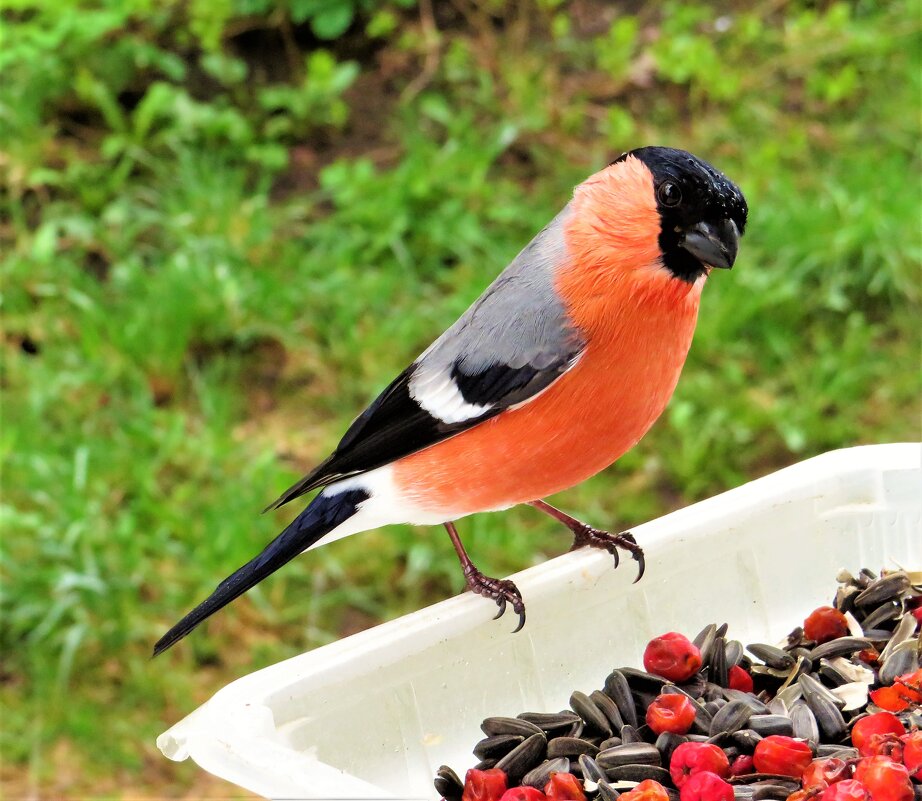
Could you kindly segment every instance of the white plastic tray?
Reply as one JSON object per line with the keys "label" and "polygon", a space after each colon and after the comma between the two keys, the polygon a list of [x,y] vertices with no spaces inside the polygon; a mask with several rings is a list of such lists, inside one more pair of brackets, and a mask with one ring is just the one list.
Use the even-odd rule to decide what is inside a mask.
{"label": "white plastic tray", "polygon": [[449,764],[461,774],[476,761],[469,751],[481,736],[479,725],[484,716],[565,709],[571,691],[598,689],[613,666],[640,666],[643,647],[652,636],[674,629],[692,636],[708,622],[729,622],[731,636],[744,642],[778,640],[814,607],[830,601],[838,568],[922,567],[922,445],[916,443],[859,447],[827,453],[633,529],[646,554],[647,575],[635,586],[635,565],[628,560],[616,571],[606,553],[585,549],[559,557],[513,576],[527,603],[528,623],[513,636],[514,618],[491,621],[495,606],[467,593],[238,679],[157,739],[160,750],[173,760],[193,759],[207,771],[269,798],[338,799],[433,799],[432,777],[439,764]]}

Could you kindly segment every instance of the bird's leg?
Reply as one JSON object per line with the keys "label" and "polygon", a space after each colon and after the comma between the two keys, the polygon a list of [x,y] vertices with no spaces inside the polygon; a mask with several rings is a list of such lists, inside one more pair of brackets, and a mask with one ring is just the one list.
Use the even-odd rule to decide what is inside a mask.
{"label": "bird's leg", "polygon": [[634,538],[629,532],[615,534],[594,528],[582,522],[540,499],[528,503],[533,507],[542,511],[562,523],[573,532],[574,538],[571,550],[586,546],[604,549],[613,555],[616,568],[619,562],[618,547],[622,548],[630,553],[633,559],[638,562],[638,574],[635,583],[644,575],[645,563],[643,551]]}
{"label": "bird's leg", "polygon": [[495,601],[500,608],[494,619],[498,619],[506,611],[507,603],[512,605],[513,611],[519,615],[519,623],[514,632],[518,632],[525,625],[525,606],[520,592],[512,581],[503,579],[497,579],[486,576],[477,569],[469,557],[463,545],[453,522],[446,522],[444,524],[461,563],[466,583],[469,589],[476,594],[482,595]]}

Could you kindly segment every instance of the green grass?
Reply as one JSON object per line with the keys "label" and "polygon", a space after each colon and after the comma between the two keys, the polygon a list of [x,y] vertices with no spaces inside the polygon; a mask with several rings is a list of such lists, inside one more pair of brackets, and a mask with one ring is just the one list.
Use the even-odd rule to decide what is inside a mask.
{"label": "green grass", "polygon": [[[7,134],[3,234],[2,616],[2,746],[7,773],[50,794],[146,791],[181,793],[196,769],[163,765],[152,743],[156,734],[236,676],[458,592],[463,581],[444,533],[399,526],[338,542],[286,567],[159,660],[149,661],[150,648],[162,631],[267,542],[293,511],[260,517],[257,511],[333,446],[352,417],[479,294],[492,277],[564,203],[573,185],[625,149],[650,142],[685,147],[717,163],[744,188],[753,211],[737,268],[708,282],[693,350],[674,401],[646,440],[611,469],[558,499],[594,523],[623,528],[818,452],[855,443],[918,439],[920,242],[918,184],[919,27],[913,4],[744,5],[716,27],[710,5],[675,5],[634,15],[616,6],[589,27],[568,3],[542,0],[518,17],[497,3],[471,6],[469,17],[437,5],[437,59],[423,84],[413,80],[433,45],[412,3],[338,2],[323,16],[293,2],[282,7],[164,3],[7,3],[6,45],[0,54],[0,122]],[[482,569],[505,575],[567,548],[565,534],[526,508],[463,520],[461,532]],[[255,31],[274,47],[259,47],[246,37]]]}

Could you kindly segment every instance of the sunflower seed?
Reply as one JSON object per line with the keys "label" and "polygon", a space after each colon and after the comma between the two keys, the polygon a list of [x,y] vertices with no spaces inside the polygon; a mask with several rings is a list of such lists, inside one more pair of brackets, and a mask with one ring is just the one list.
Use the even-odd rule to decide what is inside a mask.
{"label": "sunflower seed", "polygon": [[506,772],[509,784],[513,785],[517,782],[528,772],[543,761],[547,747],[547,740],[542,732],[527,738],[506,755],[496,762],[494,766]]}
{"label": "sunflower seed", "polygon": [[623,744],[639,743],[643,742],[643,738],[635,727],[626,724],[621,730],[620,735]]}
{"label": "sunflower seed", "polygon": [[597,690],[590,693],[589,698],[602,713],[608,721],[611,726],[611,732],[619,732],[625,723],[622,717],[617,705],[608,695],[603,692]]}
{"label": "sunflower seed", "polygon": [[749,719],[748,724],[750,729],[763,736],[778,735],[791,736],[793,732],[792,721],[786,717],[775,715],[752,715]]}
{"label": "sunflower seed", "polygon": [[703,657],[704,653],[708,652],[716,636],[717,626],[712,623],[705,626],[694,639],[693,643],[699,650]]}
{"label": "sunflower seed", "polygon": [[889,640],[881,652],[879,660],[884,661],[889,657],[890,653],[904,642],[913,638],[917,622],[911,613],[906,613],[900,620],[892,634],[888,634]]}
{"label": "sunflower seed", "polygon": [[744,653],[744,649],[742,643],[737,640],[727,640],[725,648],[725,660],[728,668],[739,664],[743,657]]}
{"label": "sunflower seed", "polygon": [[623,744],[622,738],[618,736],[613,736],[602,741],[599,745],[599,750],[605,750],[612,747]]}
{"label": "sunflower seed", "polygon": [[872,612],[865,617],[861,624],[862,629],[873,629],[879,627],[883,624],[900,617],[902,610],[902,604],[895,600],[891,600],[884,603],[879,606]]}
{"label": "sunflower seed", "polygon": [[834,744],[821,744],[817,746],[817,758],[827,758],[836,757],[844,760],[857,759],[860,755],[857,748]]}
{"label": "sunflower seed", "polygon": [[864,567],[859,570],[859,573],[855,580],[855,584],[860,587],[865,588],[870,585],[871,581],[877,579],[877,574],[868,568]]}
{"label": "sunflower seed", "polygon": [[789,717],[789,709],[783,698],[777,696],[771,700],[768,705],[768,714],[780,715]]}
{"label": "sunflower seed", "polygon": [[746,649],[757,658],[761,660],[766,666],[779,670],[788,671],[795,663],[795,659],[785,651],[772,645],[760,643],[754,643],[746,646]]}
{"label": "sunflower seed", "polygon": [[481,725],[481,729],[487,736],[500,735],[519,735],[525,737],[529,737],[535,734],[542,734],[542,730],[534,724],[518,718],[504,717],[489,717],[484,720]]}
{"label": "sunflower seed", "polygon": [[783,783],[765,783],[753,787],[753,801],[784,801],[797,788],[797,784]]}
{"label": "sunflower seed", "polygon": [[910,588],[910,579],[904,571],[897,571],[887,575],[872,583],[857,596],[856,603],[859,607],[874,605],[898,596]]}
{"label": "sunflower seed", "polygon": [[803,656],[799,656],[795,665],[779,689],[780,692],[792,684],[801,674],[810,672],[812,665],[810,660]]}
{"label": "sunflower seed", "polygon": [[434,782],[434,786],[437,793],[447,801],[461,801],[463,790],[463,783],[454,771],[448,766],[442,765],[438,770]]}
{"label": "sunflower seed", "polygon": [[851,585],[843,585],[838,588],[836,594],[834,601],[835,608],[844,613],[856,611],[855,600],[861,591],[858,587]]}
{"label": "sunflower seed", "polygon": [[840,701],[836,698],[834,703],[829,697],[835,698],[829,691],[809,676],[800,676],[803,693],[803,697],[813,713],[820,729],[827,737],[835,741],[840,740],[847,731],[847,726],[839,708]]}
{"label": "sunflower seed", "polygon": [[618,670],[625,678],[632,691],[652,693],[657,694],[660,692],[663,685],[669,682],[662,677],[638,669],[627,667],[623,667]]}
{"label": "sunflower seed", "polygon": [[753,712],[748,705],[740,701],[727,702],[713,717],[709,729],[709,734],[713,736],[721,732],[726,733],[732,733],[744,728]]}
{"label": "sunflower seed", "polygon": [[834,695],[831,690],[826,687],[818,679],[815,675],[808,674],[804,674],[798,677],[798,684],[801,686],[804,697],[811,693],[823,697],[840,708],[844,703]]}
{"label": "sunflower seed", "polygon": [[649,779],[662,783],[660,784],[671,782],[671,778],[669,772],[663,768],[658,766],[646,764],[629,764],[607,769],[606,772],[609,780],[616,781],[631,781],[640,782]]}
{"label": "sunflower seed", "polygon": [[579,719],[571,725],[569,729],[564,730],[558,734],[561,736],[581,737],[585,728],[585,724],[583,720]]}
{"label": "sunflower seed", "polygon": [[547,755],[548,759],[564,756],[568,758],[576,758],[583,754],[588,754],[593,756],[599,752],[598,746],[586,740],[568,737],[557,737],[552,739],[548,742]]}
{"label": "sunflower seed", "polygon": [[607,778],[605,770],[600,766],[593,756],[587,754],[579,755],[578,763],[581,769],[584,780],[594,782],[598,782]]}
{"label": "sunflower seed", "polygon": [[664,732],[657,737],[655,742],[655,746],[660,753],[662,758],[662,764],[669,765],[673,751],[681,744],[688,741],[686,737],[669,732]]}
{"label": "sunflower seed", "polygon": [[558,713],[523,713],[518,715],[517,718],[533,724],[540,729],[547,732],[569,727],[580,720],[579,715],[570,711],[565,711]]}
{"label": "sunflower seed", "polygon": [[661,755],[654,745],[642,742],[619,745],[599,752],[595,758],[599,765],[608,772],[612,768],[628,765],[642,764],[661,765]]}
{"label": "sunflower seed", "polygon": [[[802,697],[802,690],[801,685],[795,682],[794,684],[791,684],[778,692],[772,702],[778,701],[790,709],[796,701]],[[773,711],[772,714],[781,714]]]}
{"label": "sunflower seed", "polygon": [[731,734],[733,742],[737,744],[743,751],[751,753],[755,748],[759,741],[763,740],[763,736],[751,729],[744,729]]}
{"label": "sunflower seed", "polygon": [[878,674],[880,683],[884,685],[891,685],[897,677],[904,674],[913,673],[919,668],[919,643],[915,641],[904,641],[894,648],[883,660]]}
{"label": "sunflower seed", "polygon": [[861,638],[846,636],[831,640],[816,646],[809,653],[809,657],[813,662],[824,658],[831,658],[848,655],[867,648],[871,645],[871,641],[866,638]]}
{"label": "sunflower seed", "polygon": [[728,682],[728,671],[726,659],[726,642],[722,636],[714,638],[714,643],[708,664],[707,675],[709,681],[725,687]]}
{"label": "sunflower seed", "polygon": [[783,784],[790,783],[795,786],[799,786],[799,782],[786,774],[773,773],[755,772],[731,778],[734,783],[746,784],[757,788],[769,784]]}
{"label": "sunflower seed", "polygon": [[815,745],[819,742],[819,731],[817,722],[813,713],[807,704],[803,700],[799,700],[792,706],[790,716],[792,721],[793,733],[794,737],[806,740]]}
{"label": "sunflower seed", "polygon": [[701,697],[704,693],[708,683],[701,673],[697,673],[686,681],[678,685],[687,693],[691,696],[697,698]]}
{"label": "sunflower seed", "polygon": [[499,758],[507,753],[524,740],[524,737],[520,735],[493,735],[483,739],[476,744],[472,753],[480,759]]}
{"label": "sunflower seed", "polygon": [[818,671],[823,678],[827,679],[827,683],[836,686],[859,681],[866,684],[872,684],[876,681],[874,671],[858,664],[843,657],[838,657],[828,660],[821,660]]}
{"label": "sunflower seed", "polygon": [[566,757],[561,757],[554,759],[548,759],[524,775],[521,780],[521,784],[543,790],[550,779],[551,773],[559,772],[563,773],[568,771],[570,766],[569,761]]}
{"label": "sunflower seed", "polygon": [[570,706],[580,717],[584,721],[593,728],[607,736],[611,736],[613,732],[609,721],[596,705],[585,693],[578,691],[574,691],[570,697]]}
{"label": "sunflower seed", "polygon": [[606,781],[598,781],[598,797],[599,801],[616,801],[620,797],[620,793],[610,786],[610,784]]}
{"label": "sunflower seed", "polygon": [[768,714],[769,710],[768,706],[756,697],[748,693],[733,689],[726,689],[723,696],[729,701],[739,701],[747,705],[756,714]]}
{"label": "sunflower seed", "polygon": [[619,670],[613,670],[605,680],[603,692],[611,698],[617,706],[625,723],[636,727],[638,722],[636,707],[626,678]]}

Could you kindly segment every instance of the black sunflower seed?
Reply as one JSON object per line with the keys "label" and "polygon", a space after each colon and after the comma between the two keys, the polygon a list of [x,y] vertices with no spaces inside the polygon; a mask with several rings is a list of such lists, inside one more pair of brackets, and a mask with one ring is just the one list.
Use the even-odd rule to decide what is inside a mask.
{"label": "black sunflower seed", "polygon": [[514,786],[524,775],[543,761],[547,746],[547,740],[544,734],[540,732],[529,737],[495,763],[495,767],[501,769],[506,773],[509,784]]}

